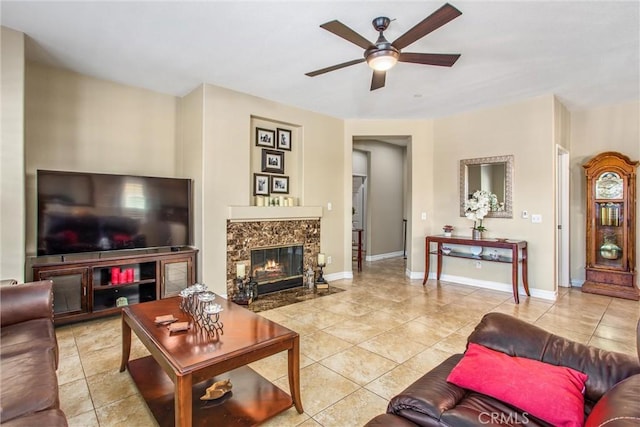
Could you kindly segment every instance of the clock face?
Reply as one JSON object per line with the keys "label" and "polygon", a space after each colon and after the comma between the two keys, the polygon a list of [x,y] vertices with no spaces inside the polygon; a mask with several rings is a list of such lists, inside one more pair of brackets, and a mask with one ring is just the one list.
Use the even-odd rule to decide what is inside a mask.
{"label": "clock face", "polygon": [[617,173],[613,172],[605,172],[599,176],[595,183],[595,193],[596,199],[623,199],[623,181]]}

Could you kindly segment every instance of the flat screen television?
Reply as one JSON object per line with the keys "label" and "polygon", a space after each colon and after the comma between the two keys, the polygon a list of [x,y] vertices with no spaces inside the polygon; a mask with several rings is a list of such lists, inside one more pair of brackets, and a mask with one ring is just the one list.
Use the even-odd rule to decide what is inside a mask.
{"label": "flat screen television", "polygon": [[42,170],[37,170],[37,255],[60,255],[87,252],[182,246],[191,244],[191,179],[185,179]]}

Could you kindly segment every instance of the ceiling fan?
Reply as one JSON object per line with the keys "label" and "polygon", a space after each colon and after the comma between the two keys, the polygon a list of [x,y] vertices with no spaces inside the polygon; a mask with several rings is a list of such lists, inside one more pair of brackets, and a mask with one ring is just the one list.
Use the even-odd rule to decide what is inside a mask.
{"label": "ceiling fan", "polygon": [[307,73],[306,75],[312,77],[367,61],[373,72],[370,91],[385,87],[386,71],[391,68],[398,62],[402,62],[451,67],[461,55],[459,54],[401,53],[402,49],[444,25],[462,14],[459,10],[447,3],[391,43],[387,41],[383,34],[392,20],[386,17],[378,17],[372,21],[373,27],[379,32],[379,36],[375,44],[370,42],[362,36],[347,26],[336,20],[324,23],[320,27],[364,49],[364,58],[349,61]]}

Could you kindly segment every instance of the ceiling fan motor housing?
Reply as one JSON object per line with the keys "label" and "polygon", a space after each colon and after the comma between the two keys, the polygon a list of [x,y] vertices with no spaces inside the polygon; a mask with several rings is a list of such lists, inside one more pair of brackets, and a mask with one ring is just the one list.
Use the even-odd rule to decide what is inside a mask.
{"label": "ceiling fan motor housing", "polygon": [[379,18],[375,18],[372,22],[373,27],[379,32],[385,31],[390,23],[391,22],[390,18],[386,17],[377,17]]}

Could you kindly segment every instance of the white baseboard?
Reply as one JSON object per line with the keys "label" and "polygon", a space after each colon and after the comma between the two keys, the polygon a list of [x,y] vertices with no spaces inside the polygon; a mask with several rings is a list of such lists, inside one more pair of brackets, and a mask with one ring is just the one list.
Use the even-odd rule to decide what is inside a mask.
{"label": "white baseboard", "polygon": [[353,272],[351,271],[345,271],[341,272],[333,273],[329,274],[325,274],[324,277],[327,281],[331,282],[332,281],[346,279],[353,279]]}
{"label": "white baseboard", "polygon": [[399,257],[404,255],[404,251],[396,251],[396,252],[374,255],[365,257],[365,261],[369,262],[373,261],[377,261],[390,258],[394,258]]}
{"label": "white baseboard", "polygon": [[[441,274],[441,281],[443,281],[480,288],[500,291],[512,294],[513,291],[511,283],[505,283],[481,280],[460,276]],[[547,300],[555,301],[558,295],[556,291],[550,291],[537,289],[529,287],[531,296]],[[424,272],[409,272],[407,269],[407,276],[412,279],[424,279]],[[518,286],[518,291],[519,295],[526,295],[526,294],[522,286]],[[429,279],[436,280],[436,273],[429,273]]]}
{"label": "white baseboard", "polygon": [[411,279],[412,280],[420,280],[424,279],[424,272],[413,272],[406,268],[405,271],[405,275]]}

